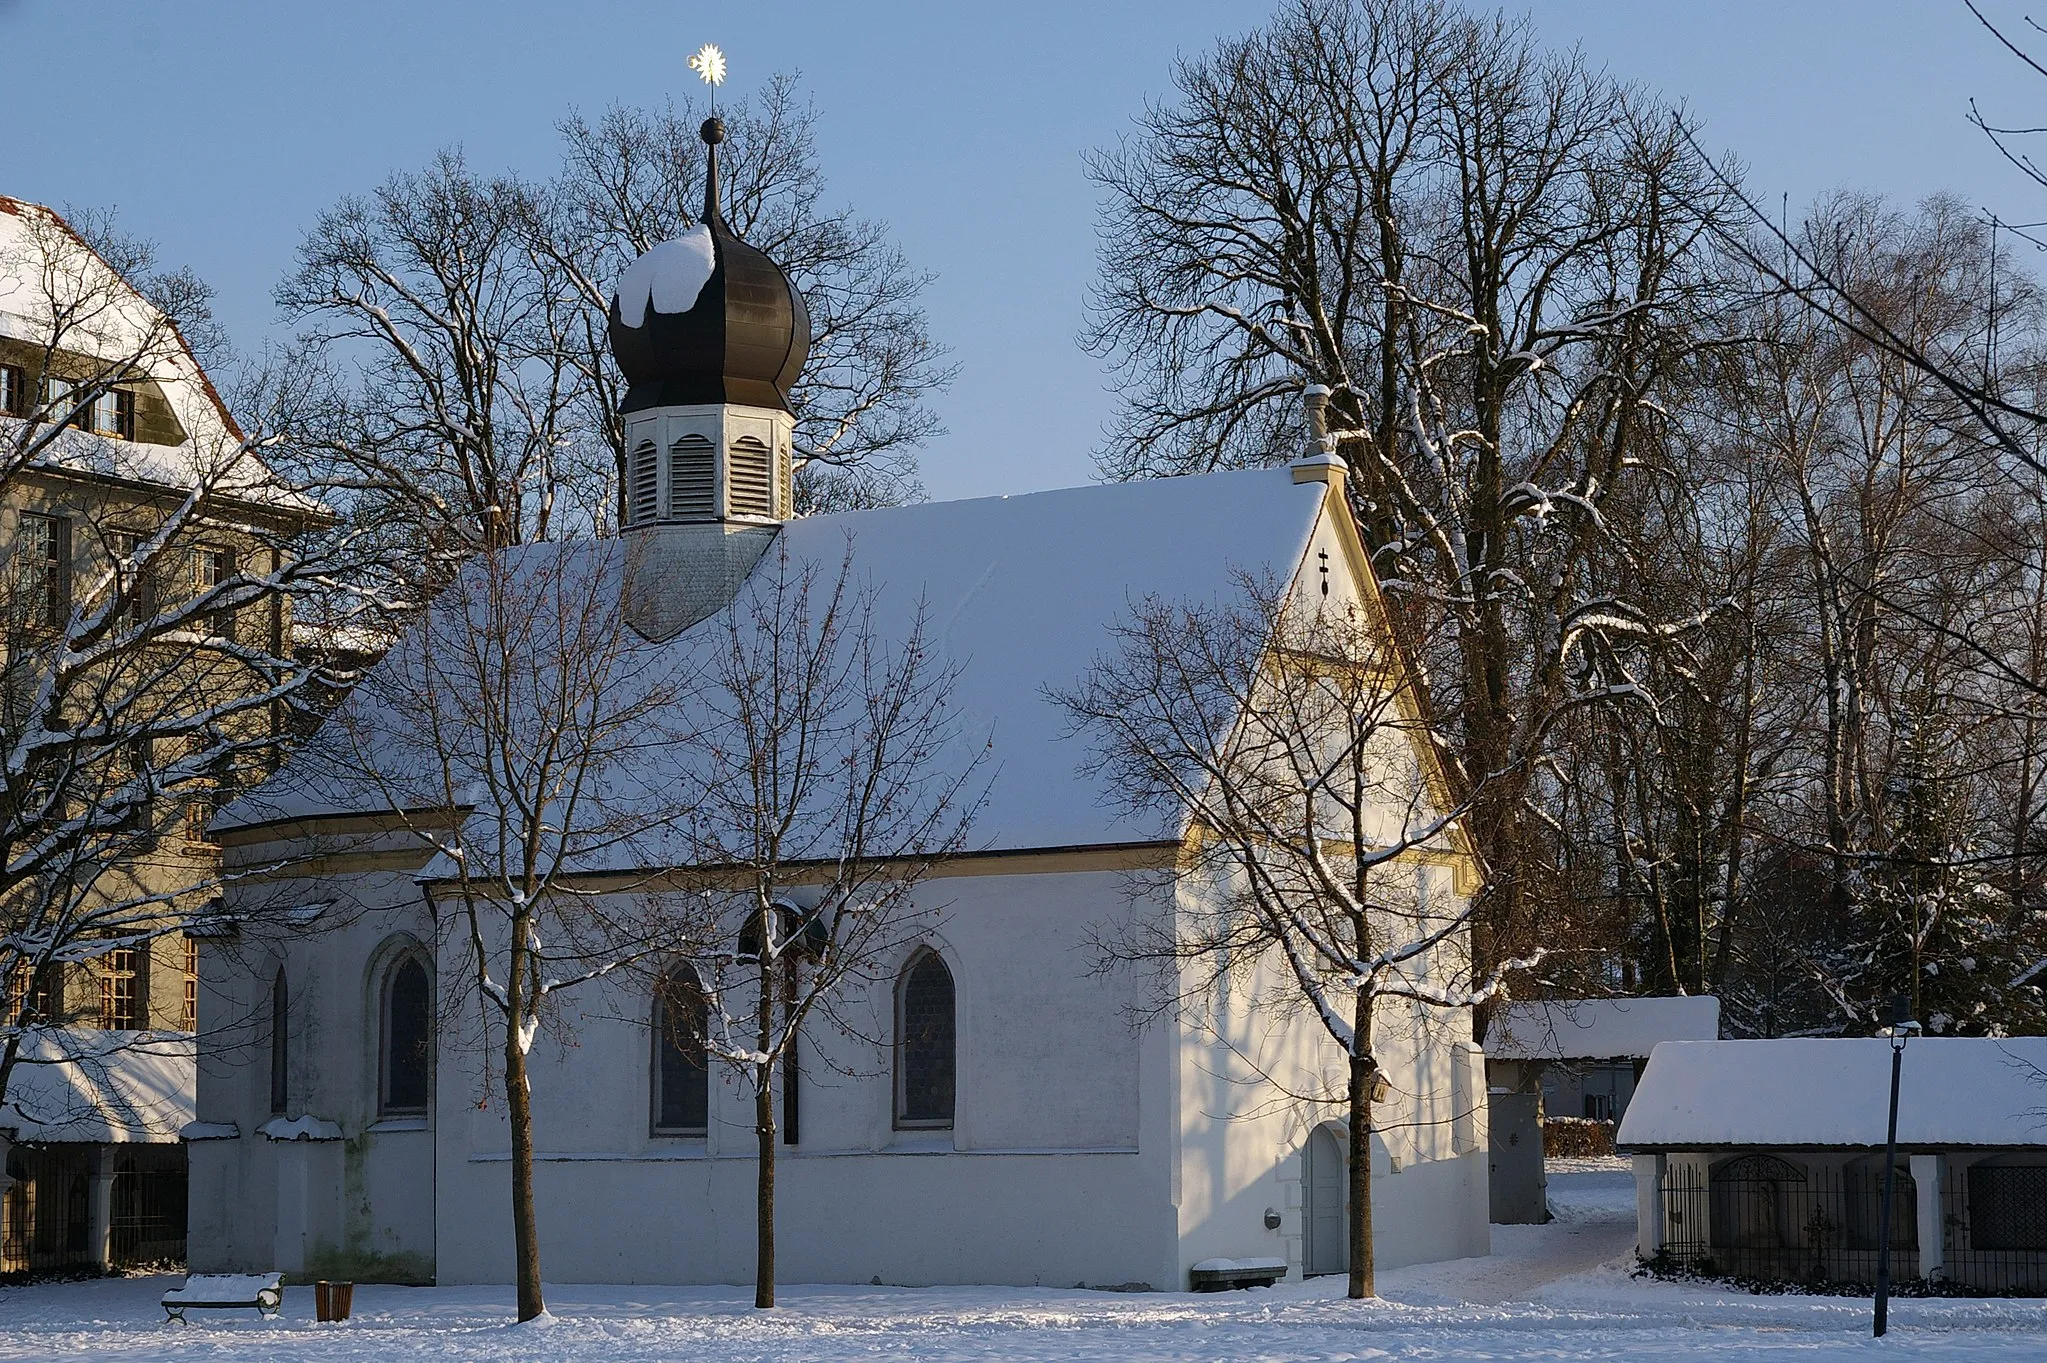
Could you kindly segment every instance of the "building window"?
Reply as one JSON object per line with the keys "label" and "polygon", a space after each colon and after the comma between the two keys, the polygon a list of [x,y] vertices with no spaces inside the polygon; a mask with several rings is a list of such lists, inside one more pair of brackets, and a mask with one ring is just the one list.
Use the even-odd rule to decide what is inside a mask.
{"label": "building window", "polygon": [[896,1125],[900,1128],[951,1129],[954,1119],[956,1080],[956,1025],[954,980],[941,958],[928,948],[915,955],[899,979],[896,994]]}
{"label": "building window", "polygon": [[655,521],[658,511],[657,449],[652,441],[644,441],[633,449],[629,469],[628,524],[642,525]]}
{"label": "building window", "polygon": [[42,381],[43,419],[53,424],[69,422],[83,426],[86,413],[75,406],[79,399],[79,386],[76,382],[45,373]]}
{"label": "building window", "polygon": [[[194,552],[192,589],[195,596],[202,596],[232,579],[237,571],[233,550],[210,546],[202,546]],[[236,638],[236,610],[231,607],[224,607],[209,613],[204,626],[213,636],[231,641]]]}
{"label": "building window", "polygon": [[149,952],[146,946],[117,948],[100,957],[101,1010],[100,1025],[103,1030],[143,1030],[148,1026],[147,1009]]}
{"label": "building window", "polygon": [[708,1130],[709,1082],[707,1043],[708,1006],[696,972],[684,963],[666,973],[657,986],[653,1006],[654,1085],[652,1125],[656,1135],[703,1135]]}
{"label": "building window", "polygon": [[669,516],[679,519],[708,519],[715,516],[716,481],[714,446],[704,435],[686,435],[675,441],[670,450],[670,495]]}
{"label": "building window", "polygon": [[20,626],[62,628],[68,621],[70,609],[70,526],[67,518],[25,513],[19,519],[16,545],[13,552],[11,593],[13,617]]}
{"label": "building window", "polygon": [[286,1115],[288,1103],[289,1029],[289,1006],[288,985],[284,970],[281,965],[275,974],[272,991],[270,1029],[270,1084],[269,1105],[272,1115]]}
{"label": "building window", "polygon": [[56,988],[56,981],[61,978],[62,966],[54,961],[46,965],[39,983],[33,964],[24,961],[17,964],[8,974],[4,1011],[5,1025],[20,1026],[32,1021],[47,1023],[55,1021],[55,1001],[61,991]]}
{"label": "building window", "polygon": [[132,441],[135,434],[135,394],[124,389],[107,389],[96,395],[86,407],[80,425],[97,434]]}
{"label": "building window", "polygon": [[0,415],[15,417],[25,417],[28,409],[28,388],[25,370],[17,364],[0,364]]}
{"label": "building window", "polygon": [[182,939],[182,992],[181,1029],[188,1032],[197,1032],[199,970],[198,965],[198,938],[186,934]]}
{"label": "building window", "polygon": [[108,534],[107,544],[117,569],[118,617],[125,626],[133,628],[146,623],[155,613],[155,583],[147,566],[135,562],[147,538],[138,532],[115,531]]}
{"label": "building window", "polygon": [[433,1007],[432,977],[424,956],[412,951],[399,960],[387,975],[383,999],[381,1063],[382,1074],[381,1107],[386,1115],[424,1115],[429,1109],[431,1082]]}
{"label": "building window", "polygon": [[772,454],[768,446],[756,437],[746,436],[733,442],[729,455],[729,515],[768,517],[773,514]]}

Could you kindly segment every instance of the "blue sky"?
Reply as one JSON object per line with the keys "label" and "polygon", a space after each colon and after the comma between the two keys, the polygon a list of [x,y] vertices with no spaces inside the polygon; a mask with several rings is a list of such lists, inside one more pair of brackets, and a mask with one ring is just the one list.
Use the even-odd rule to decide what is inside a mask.
{"label": "blue sky", "polygon": [[[484,0],[345,0],[337,5],[244,0],[0,0],[0,192],[56,204],[117,204],[124,224],[211,281],[236,344],[251,349],[276,326],[269,293],[318,209],[456,143],[482,168],[546,173],[555,159],[554,121],[571,106],[593,111],[614,100],[652,104],[695,85],[684,58],[706,40],[726,49],[736,93],[778,70],[800,70],[822,113],[821,139],[834,194],[891,224],[914,261],[940,275],[927,303],[962,372],[939,406],[949,432],[921,456],[933,497],[1018,491],[1087,481],[1113,405],[1100,366],[1075,344],[1093,266],[1095,194],[1082,173],[1081,150],[1113,142],[1146,98],[1168,92],[1172,58],[1259,23],[1263,0],[1046,0],[1006,5],[878,0],[760,0],[730,5]],[[2047,209],[1964,121],[1971,95],[2010,121],[2047,123],[2047,81],[2022,72],[1956,0],[1538,0],[1530,8],[1541,34],[1690,106],[1705,120],[1708,144],[1739,153],[1761,198],[1801,200],[1846,185],[1911,199],[1944,188],[2022,221]],[[2022,32],[2015,0],[1986,0],[1986,10]]]}

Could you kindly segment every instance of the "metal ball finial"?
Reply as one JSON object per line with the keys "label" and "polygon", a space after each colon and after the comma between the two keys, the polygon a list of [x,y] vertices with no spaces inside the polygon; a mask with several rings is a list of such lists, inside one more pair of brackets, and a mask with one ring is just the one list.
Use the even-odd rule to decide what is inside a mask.
{"label": "metal ball finial", "polygon": [[709,146],[717,146],[726,140],[726,127],[720,118],[714,116],[705,120],[700,129],[700,139]]}

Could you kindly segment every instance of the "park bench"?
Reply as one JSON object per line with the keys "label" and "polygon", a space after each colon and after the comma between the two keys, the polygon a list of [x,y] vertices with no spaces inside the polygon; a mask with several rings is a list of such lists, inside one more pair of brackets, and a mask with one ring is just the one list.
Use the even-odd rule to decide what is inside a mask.
{"label": "park bench", "polygon": [[1217,1258],[1197,1262],[1190,1270],[1191,1286],[1194,1291],[1209,1292],[1254,1287],[1269,1287],[1284,1278],[1288,1270],[1286,1260],[1277,1258],[1261,1258],[1237,1260]]}
{"label": "park bench", "polygon": [[184,1323],[184,1313],[190,1309],[254,1308],[263,1316],[277,1316],[281,1310],[282,1298],[281,1272],[262,1274],[190,1275],[182,1286],[168,1289],[160,1300],[168,1319]]}

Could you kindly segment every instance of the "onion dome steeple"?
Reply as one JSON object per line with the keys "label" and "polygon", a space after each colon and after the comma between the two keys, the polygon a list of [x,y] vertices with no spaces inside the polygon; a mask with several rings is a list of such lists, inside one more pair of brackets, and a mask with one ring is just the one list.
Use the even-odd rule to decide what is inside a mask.
{"label": "onion dome steeple", "polygon": [[650,408],[727,403],[790,411],[788,394],[804,364],[811,339],[809,315],[802,296],[775,261],[739,238],[724,220],[719,202],[718,149],[726,134],[722,121],[712,116],[699,131],[708,148],[705,202],[700,223],[677,239],[656,245],[622,274],[608,314],[612,351],[630,386],[623,413]]}

